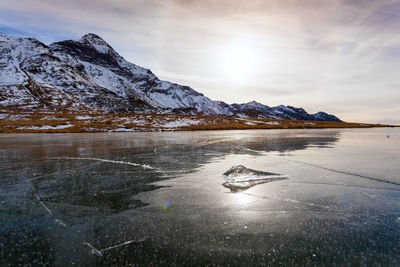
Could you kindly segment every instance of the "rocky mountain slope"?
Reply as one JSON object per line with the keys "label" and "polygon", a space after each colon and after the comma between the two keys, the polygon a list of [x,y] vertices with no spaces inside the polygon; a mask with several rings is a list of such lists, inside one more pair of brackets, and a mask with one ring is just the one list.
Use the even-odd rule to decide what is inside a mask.
{"label": "rocky mountain slope", "polygon": [[0,33],[0,106],[9,110],[38,110],[90,112],[127,113],[160,113],[183,114],[196,114],[283,119],[318,120],[325,121],[340,121],[337,117],[321,112],[314,114],[307,113],[304,109],[285,106],[270,107],[256,102],[230,105],[220,101],[214,101],[189,87],[160,80],[149,70],[128,62],[100,37],[94,34],[87,34],[77,41],[69,40],[46,45],[33,38],[19,38]]}

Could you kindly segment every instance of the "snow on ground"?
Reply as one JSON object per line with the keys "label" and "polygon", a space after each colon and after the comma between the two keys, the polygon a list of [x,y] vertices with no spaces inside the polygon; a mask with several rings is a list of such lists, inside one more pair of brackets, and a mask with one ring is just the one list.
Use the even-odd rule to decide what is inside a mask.
{"label": "snow on ground", "polygon": [[236,120],[240,120],[244,122],[245,124],[250,125],[256,125],[265,124],[274,125],[278,125],[281,123],[277,121],[272,121],[264,122],[266,121],[254,120],[241,118]]}
{"label": "snow on ground", "polygon": [[[170,129],[175,128],[189,126],[193,125],[197,125],[203,122],[202,120],[186,118],[179,118],[167,116],[168,117],[153,117],[144,115],[146,116],[126,117],[121,117],[117,119],[121,122],[120,126],[124,127],[128,123],[135,124],[139,126],[145,126]],[[123,128],[125,132],[128,128]]]}
{"label": "snow on ground", "polygon": [[67,118],[61,118],[53,116],[46,116],[40,119],[43,120],[67,120]]}
{"label": "snow on ground", "polygon": [[244,122],[248,125],[256,125],[259,123],[252,121],[247,120]]}
{"label": "snow on ground", "polygon": [[115,132],[134,132],[137,130],[134,128],[117,128],[112,130]]}
{"label": "snow on ground", "polygon": [[30,120],[31,118],[30,119],[30,114],[10,114],[7,118],[7,120]]}
{"label": "snow on ground", "polygon": [[87,116],[76,116],[74,117],[78,120],[84,120],[91,119],[94,117],[90,116],[85,115]]}
{"label": "snow on ground", "polygon": [[139,116],[137,117],[119,117],[118,120],[125,120],[125,123],[131,123],[139,125],[145,125],[150,123],[152,119],[146,120],[142,117],[144,116]]}
{"label": "snow on ground", "polygon": [[163,124],[159,125],[159,127],[170,128],[175,128],[189,126],[193,125],[197,125],[201,123],[201,121],[200,120],[186,119],[178,119],[174,121],[169,121]]}
{"label": "snow on ground", "polygon": [[263,124],[278,125],[281,123],[277,121],[271,121],[269,122],[262,122]]}
{"label": "snow on ground", "polygon": [[60,125],[54,126],[49,125],[37,126],[27,126],[19,127],[16,129],[21,130],[49,130],[64,129],[72,127],[74,125],[68,124],[64,125]]}

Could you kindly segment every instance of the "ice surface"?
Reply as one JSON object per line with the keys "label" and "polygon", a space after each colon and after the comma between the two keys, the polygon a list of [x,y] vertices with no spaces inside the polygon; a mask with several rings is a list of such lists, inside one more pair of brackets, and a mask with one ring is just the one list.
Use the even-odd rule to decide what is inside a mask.
{"label": "ice surface", "polygon": [[[243,131],[189,131],[156,133],[8,134],[0,135],[0,250],[2,266],[36,265],[47,266],[194,266],[262,266],[268,263],[272,265],[331,266],[397,266],[400,261],[399,246],[400,204],[400,167],[400,128],[375,128],[370,129],[279,130]],[[239,164],[246,166],[241,170],[226,174],[232,179],[244,181],[246,174],[256,180],[234,183],[232,188],[237,189],[239,184],[253,183],[258,185],[245,191],[232,194],[229,190],[222,187],[221,174],[232,166]],[[262,184],[259,173],[264,170],[276,174],[287,174],[291,179]],[[167,210],[162,209],[165,202],[170,203]]]}
{"label": "ice surface", "polygon": [[227,171],[223,175],[225,182],[222,186],[229,188],[233,192],[245,190],[258,184],[270,182],[279,180],[288,179],[288,176],[280,174],[262,171],[254,170],[246,167],[242,165],[237,165],[232,167]]}

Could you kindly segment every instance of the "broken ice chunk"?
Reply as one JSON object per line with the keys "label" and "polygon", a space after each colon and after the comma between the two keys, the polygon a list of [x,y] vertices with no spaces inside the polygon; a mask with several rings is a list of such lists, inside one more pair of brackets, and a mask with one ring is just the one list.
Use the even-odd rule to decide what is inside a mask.
{"label": "broken ice chunk", "polygon": [[258,184],[266,183],[279,180],[288,179],[288,176],[280,174],[262,171],[254,170],[246,167],[242,165],[237,165],[232,167],[222,175],[225,181],[222,186],[229,188],[232,192],[236,192],[245,190],[250,188]]}

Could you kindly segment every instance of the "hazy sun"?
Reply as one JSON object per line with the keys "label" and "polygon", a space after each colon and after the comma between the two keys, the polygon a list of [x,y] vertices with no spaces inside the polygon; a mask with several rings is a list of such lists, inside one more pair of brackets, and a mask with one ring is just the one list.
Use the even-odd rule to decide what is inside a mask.
{"label": "hazy sun", "polygon": [[223,76],[224,80],[229,81],[233,83],[243,83],[249,81],[253,73],[257,71],[258,63],[258,52],[254,45],[248,42],[244,41],[239,42],[233,42],[224,48],[220,53],[221,58],[220,63],[221,72]]}

